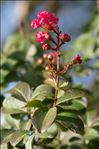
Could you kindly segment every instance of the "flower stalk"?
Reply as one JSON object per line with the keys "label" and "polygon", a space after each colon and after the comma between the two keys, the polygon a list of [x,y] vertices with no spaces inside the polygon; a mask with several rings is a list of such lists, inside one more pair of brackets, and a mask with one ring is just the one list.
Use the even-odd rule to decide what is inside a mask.
{"label": "flower stalk", "polygon": [[[43,51],[44,51],[48,52],[43,55],[44,60],[42,60],[40,58],[39,62],[38,60],[39,64],[43,63],[43,61],[45,61],[46,64],[45,69],[47,72],[48,70],[50,74],[49,77],[51,76],[55,84],[55,96],[53,104],[53,108],[56,105],[58,92],[59,85],[60,75],[62,75],[67,72],[70,67],[76,64],[81,64],[82,62],[82,60],[80,56],[78,55],[71,61],[64,65],[63,70],[60,70],[60,62],[61,52],[60,47],[67,42],[69,42],[71,39],[70,35],[66,33],[61,33],[63,32],[59,30],[58,23],[59,19],[55,16],[55,14],[46,11],[42,11],[38,13],[38,20],[34,19],[31,24],[32,28],[42,28],[46,30],[44,31],[40,31],[36,33],[36,41],[40,43],[42,46]],[[56,36],[56,38],[53,38],[52,34],[53,32]],[[49,42],[49,41],[53,43],[53,46],[47,42]],[[51,50],[50,52],[48,51]]]}

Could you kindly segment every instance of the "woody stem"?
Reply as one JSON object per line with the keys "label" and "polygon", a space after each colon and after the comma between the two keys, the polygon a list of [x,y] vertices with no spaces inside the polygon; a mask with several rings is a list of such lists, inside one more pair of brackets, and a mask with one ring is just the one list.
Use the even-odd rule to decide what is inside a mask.
{"label": "woody stem", "polygon": [[56,80],[55,93],[55,99],[53,105],[54,107],[56,105],[57,99],[58,90],[59,82],[59,78],[60,64],[60,55],[59,42],[59,34],[57,34],[57,66],[56,77],[55,82]]}

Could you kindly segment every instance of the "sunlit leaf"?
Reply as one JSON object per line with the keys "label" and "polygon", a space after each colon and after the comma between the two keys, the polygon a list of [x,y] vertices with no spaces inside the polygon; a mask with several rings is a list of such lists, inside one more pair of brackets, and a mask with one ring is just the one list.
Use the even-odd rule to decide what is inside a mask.
{"label": "sunlit leaf", "polygon": [[68,86],[68,82],[63,82],[65,81],[61,82],[60,83],[59,87],[61,88],[65,88],[64,87],[66,88]]}
{"label": "sunlit leaf", "polygon": [[14,87],[14,88],[9,91],[12,95],[13,96],[19,99],[19,100],[28,101],[26,100],[30,99],[31,92],[30,87],[27,83],[23,82],[19,83]]}
{"label": "sunlit leaf", "polygon": [[2,117],[1,129],[6,129],[17,128],[18,130],[19,126],[19,120],[17,120],[13,118],[9,115],[8,114],[4,114],[2,115],[3,119]]}
{"label": "sunlit leaf", "polygon": [[0,145],[0,148],[3,149],[8,149],[7,144],[2,144],[4,145]]}
{"label": "sunlit leaf", "polygon": [[56,116],[57,110],[57,109],[55,106],[54,108],[50,108],[49,110],[45,108],[43,109],[39,109],[34,113],[33,118],[33,123],[36,128],[41,132],[43,132],[47,130],[51,125],[54,121]]}
{"label": "sunlit leaf", "polygon": [[68,112],[61,112],[63,113],[59,113],[56,118],[57,121],[58,119],[61,123],[61,120],[64,124],[65,126],[66,124],[66,127],[74,131],[75,132],[83,134],[84,130],[84,126],[83,121],[79,118],[81,117],[77,117],[75,114]]}
{"label": "sunlit leaf", "polygon": [[41,84],[43,85],[38,86],[34,91],[32,95],[32,98],[36,98],[37,99],[42,100],[46,98],[53,98],[54,96],[54,88],[46,84]]}
{"label": "sunlit leaf", "polygon": [[27,142],[25,144],[25,149],[33,149],[33,144],[34,134],[30,136],[29,135]]}
{"label": "sunlit leaf", "polygon": [[85,133],[84,138],[87,140],[91,140],[95,138],[99,138],[99,131],[96,130],[92,128],[88,128]]}
{"label": "sunlit leaf", "polygon": [[17,99],[13,97],[9,97],[5,98],[5,99],[3,103],[3,107],[13,109],[20,109],[26,105],[26,103]]}
{"label": "sunlit leaf", "polygon": [[28,120],[26,120],[22,121],[21,119],[19,126],[20,130],[30,130],[32,122],[30,119]]}
{"label": "sunlit leaf", "polygon": [[59,88],[57,98],[59,98],[63,96],[65,92],[64,90],[60,89]]}
{"label": "sunlit leaf", "polygon": [[63,103],[69,100],[72,100],[73,99],[85,97],[85,92],[82,91],[77,89],[68,89],[70,90],[66,90],[66,91],[62,97],[58,98],[57,103],[57,105],[61,103]]}
{"label": "sunlit leaf", "polygon": [[25,131],[20,130],[18,131],[17,131],[11,136],[10,141],[11,145],[14,146],[15,146],[23,139],[27,132]]}
{"label": "sunlit leaf", "polygon": [[0,131],[1,137],[1,144],[5,144],[9,142],[14,131],[11,129],[4,129]]}
{"label": "sunlit leaf", "polygon": [[86,114],[87,122],[88,127],[89,126],[93,123],[97,116],[97,111],[95,110],[90,110],[92,111],[88,111]]}
{"label": "sunlit leaf", "polygon": [[42,125],[42,127],[41,131],[43,132],[48,128],[49,128],[55,119],[57,111],[57,108],[55,106],[54,108],[50,108],[45,117],[44,118]]}
{"label": "sunlit leaf", "polygon": [[48,78],[44,81],[47,85],[48,84],[53,87],[55,87],[55,83],[53,79],[49,78]]}
{"label": "sunlit leaf", "polygon": [[68,105],[64,104],[59,105],[59,107],[63,108],[64,110],[68,110],[72,111],[70,110],[74,111],[78,111],[85,110],[87,106],[86,103],[80,100],[75,100],[77,99],[73,100],[72,101],[69,105],[68,103]]}

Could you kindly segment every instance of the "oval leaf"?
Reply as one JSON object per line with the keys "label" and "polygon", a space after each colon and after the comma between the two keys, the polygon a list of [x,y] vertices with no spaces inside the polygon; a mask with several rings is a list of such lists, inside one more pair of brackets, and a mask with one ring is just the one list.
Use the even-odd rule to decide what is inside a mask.
{"label": "oval leaf", "polygon": [[32,95],[32,98],[35,98],[39,100],[42,100],[46,98],[53,98],[54,96],[54,88],[46,84],[41,84],[43,85],[38,86],[34,91]]}
{"label": "oval leaf", "polygon": [[42,124],[42,128],[41,131],[43,132],[47,130],[51,125],[55,119],[57,112],[57,108],[55,107],[51,108],[50,108],[45,117]]}
{"label": "oval leaf", "polygon": [[10,142],[12,146],[15,146],[23,139],[27,132],[25,131],[24,131],[18,130],[20,131],[16,131],[11,137]]}
{"label": "oval leaf", "polygon": [[25,149],[33,149],[33,144],[34,134],[30,136],[29,137],[26,143],[25,144]]}
{"label": "oval leaf", "polygon": [[4,100],[3,105],[3,107],[7,108],[16,109],[21,109],[24,105],[25,107],[26,103],[17,99],[13,97],[8,97]]}
{"label": "oval leaf", "polygon": [[68,126],[66,127],[68,128],[78,133],[79,133],[83,134],[84,130],[84,126],[83,121],[79,118],[81,117],[77,117],[75,114],[68,112],[61,112],[63,113],[59,113],[56,118],[57,121],[58,119],[61,123],[61,120],[63,124],[64,122],[64,125]]}
{"label": "oval leaf", "polygon": [[11,136],[12,136],[14,131],[11,129],[4,129],[0,131],[2,142],[1,140],[1,144],[5,144],[9,142],[11,138]]}
{"label": "oval leaf", "polygon": [[67,105],[63,103],[63,104],[57,106],[60,107],[65,110],[76,111],[80,111],[85,110],[87,106],[85,102],[80,100],[75,100],[77,99],[73,100],[72,101],[71,103]]}
{"label": "oval leaf", "polygon": [[19,83],[14,87],[14,88],[9,91],[12,95],[13,96],[21,100],[26,101],[29,99],[30,99],[31,92],[30,87],[27,83],[23,82]]}
{"label": "oval leaf", "polygon": [[57,110],[57,109],[55,106],[54,108],[50,108],[49,110],[45,108],[43,109],[39,109],[34,113],[33,118],[33,122],[34,126],[39,130],[37,131],[43,132],[47,130],[51,125],[54,121],[56,116]]}
{"label": "oval leaf", "polygon": [[58,105],[58,104],[66,102],[66,101],[78,98],[85,97],[85,92],[82,91],[77,89],[70,89],[68,90],[67,90],[63,96],[59,98],[58,99],[56,104]]}
{"label": "oval leaf", "polygon": [[39,100],[34,100],[34,99],[30,101],[24,106],[27,107],[41,107],[42,106],[42,102]]}

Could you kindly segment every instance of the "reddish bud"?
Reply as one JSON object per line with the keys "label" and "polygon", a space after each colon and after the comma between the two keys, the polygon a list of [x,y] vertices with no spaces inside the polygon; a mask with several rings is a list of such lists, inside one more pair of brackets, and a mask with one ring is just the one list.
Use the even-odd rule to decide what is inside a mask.
{"label": "reddish bud", "polygon": [[45,37],[48,41],[50,38],[50,34],[47,32],[45,32]]}
{"label": "reddish bud", "polygon": [[44,53],[46,54],[43,54],[43,58],[46,59],[48,55],[49,54]]}
{"label": "reddish bud", "polygon": [[82,60],[80,55],[77,55],[74,59],[74,61],[77,61],[80,65],[82,62]]}
{"label": "reddish bud", "polygon": [[60,35],[60,39],[64,42],[69,42],[71,39],[70,35],[67,34],[67,33],[63,33]]}
{"label": "reddish bud", "polygon": [[45,50],[46,50],[50,49],[50,45],[46,43],[42,45],[42,49]]}
{"label": "reddish bud", "polygon": [[49,66],[46,66],[45,69],[47,71],[50,69]]}
{"label": "reddish bud", "polygon": [[42,64],[43,60],[44,59],[40,58],[37,60],[38,64]]}
{"label": "reddish bud", "polygon": [[51,61],[52,61],[53,57],[51,54],[48,54],[47,58]]}

